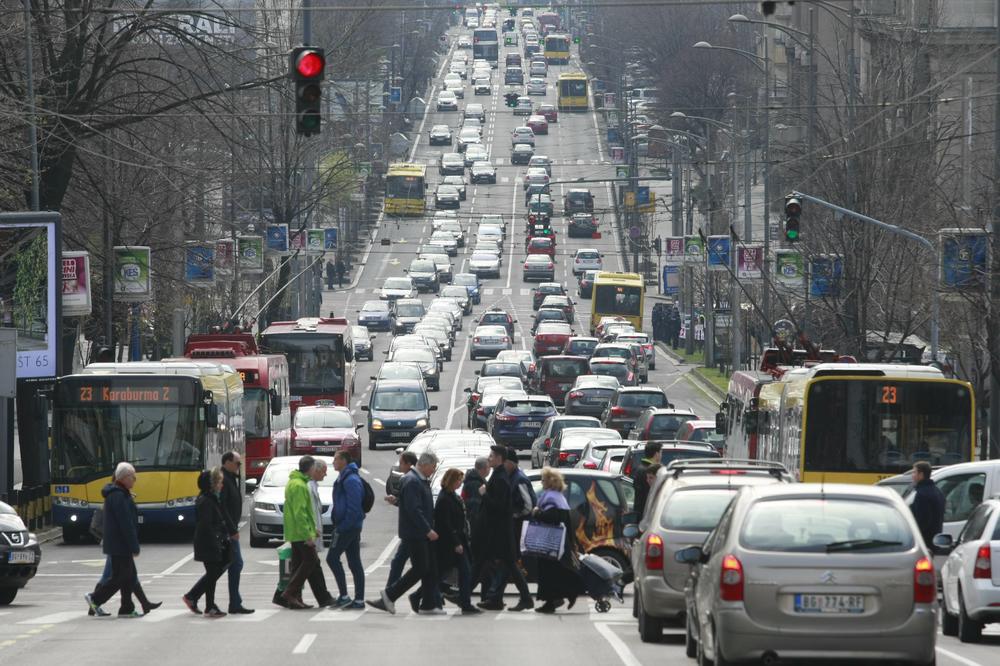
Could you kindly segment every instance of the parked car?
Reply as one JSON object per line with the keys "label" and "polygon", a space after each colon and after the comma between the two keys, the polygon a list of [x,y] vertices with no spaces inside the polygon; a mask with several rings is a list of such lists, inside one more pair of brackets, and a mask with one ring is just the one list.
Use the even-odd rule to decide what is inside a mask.
{"label": "parked car", "polygon": [[[253,492],[248,521],[250,525],[249,544],[251,548],[260,548],[267,547],[272,539],[280,541],[283,539],[284,520],[283,512],[285,492],[290,473],[298,468],[300,455],[272,457],[265,469],[259,484]],[[332,514],[332,487],[339,475],[333,466],[333,455],[318,455],[314,457],[326,463],[328,470],[326,478],[317,484],[322,509],[321,520],[324,542],[328,543],[333,533]]]}

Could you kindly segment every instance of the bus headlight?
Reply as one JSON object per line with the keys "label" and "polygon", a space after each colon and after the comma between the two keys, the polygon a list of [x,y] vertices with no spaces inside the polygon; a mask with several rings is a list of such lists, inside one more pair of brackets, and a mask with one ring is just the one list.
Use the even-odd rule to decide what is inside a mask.
{"label": "bus headlight", "polygon": [[371,429],[374,430],[381,430],[383,427],[382,422],[378,419],[373,419],[371,423]]}

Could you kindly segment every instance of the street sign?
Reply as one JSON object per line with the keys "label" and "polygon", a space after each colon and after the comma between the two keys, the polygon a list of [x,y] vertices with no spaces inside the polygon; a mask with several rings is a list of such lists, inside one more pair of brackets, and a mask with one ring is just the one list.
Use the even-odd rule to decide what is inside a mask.
{"label": "street sign", "polygon": [[629,230],[629,234],[630,238],[634,240],[638,239],[641,235],[641,228],[637,226],[632,226]]}
{"label": "street sign", "polygon": [[389,99],[390,103],[395,104],[401,103],[401,87],[394,87],[396,86],[390,88],[390,94]]}
{"label": "street sign", "polygon": [[621,179],[628,178],[629,176],[630,167],[627,165],[617,165],[616,168],[616,178]]}

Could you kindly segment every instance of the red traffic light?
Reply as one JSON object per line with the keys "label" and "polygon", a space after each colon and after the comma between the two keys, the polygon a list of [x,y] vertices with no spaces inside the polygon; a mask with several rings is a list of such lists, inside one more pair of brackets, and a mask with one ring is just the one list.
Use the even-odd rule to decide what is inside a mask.
{"label": "red traffic light", "polygon": [[321,52],[313,50],[310,50],[299,53],[295,64],[296,73],[303,78],[314,78],[322,75],[325,65],[325,58]]}

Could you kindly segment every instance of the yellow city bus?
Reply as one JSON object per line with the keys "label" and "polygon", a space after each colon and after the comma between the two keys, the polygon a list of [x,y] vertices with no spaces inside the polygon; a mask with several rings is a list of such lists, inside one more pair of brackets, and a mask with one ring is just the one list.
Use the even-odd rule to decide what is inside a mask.
{"label": "yellow city bus", "polygon": [[589,108],[588,87],[587,75],[582,72],[568,72],[559,75],[557,84],[558,106],[559,110],[576,111],[584,111]]}
{"label": "yellow city bus", "polygon": [[645,285],[641,275],[633,273],[609,272],[599,272],[594,281],[592,297],[591,323],[590,330],[594,332],[602,317],[611,316],[621,317],[629,321],[638,332],[642,330]]}
{"label": "yellow city bus", "polygon": [[569,63],[570,57],[570,46],[571,40],[569,36],[552,34],[544,37],[544,56],[548,64],[553,65],[565,65]]}
{"label": "yellow city bus", "polygon": [[870,484],[911,469],[914,463],[923,459],[935,466],[969,461],[973,459],[975,432],[975,399],[970,383],[948,378],[934,367],[890,364],[825,363],[788,370],[779,380],[762,385],[756,402],[749,402],[740,416],[727,415],[724,427],[738,436],[727,440],[727,455],[736,458],[747,458],[781,462],[799,481]]}
{"label": "yellow city bus", "polygon": [[416,216],[423,215],[425,209],[426,165],[414,163],[397,163],[389,165],[386,177],[386,190],[384,204],[384,213],[388,215],[403,215]]}
{"label": "yellow city bus", "polygon": [[245,453],[242,405],[243,385],[239,374],[231,366],[211,361],[171,362],[97,363],[86,366],[80,373],[57,379],[53,394],[53,420],[51,452],[51,485],[54,523],[62,528],[64,540],[73,543],[86,533],[94,510],[103,504],[102,489],[111,479],[116,465],[124,461],[133,464],[138,472],[134,491],[141,525],[155,529],[194,528],[198,473],[219,464],[222,454],[229,450]]}

